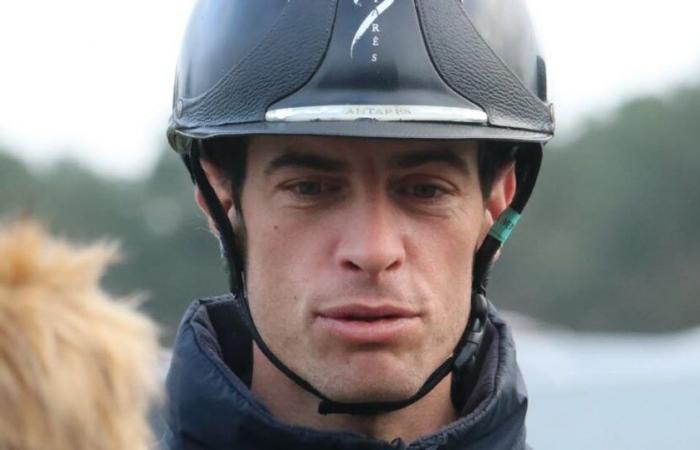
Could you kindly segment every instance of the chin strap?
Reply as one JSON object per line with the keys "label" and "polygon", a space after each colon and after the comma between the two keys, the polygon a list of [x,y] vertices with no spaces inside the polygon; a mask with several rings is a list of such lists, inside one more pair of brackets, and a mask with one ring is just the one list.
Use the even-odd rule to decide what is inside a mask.
{"label": "chin strap", "polygon": [[[185,159],[193,179],[203,195],[210,214],[218,230],[228,270],[230,291],[240,299],[244,307],[244,322],[256,345],[274,366],[303,389],[320,399],[318,410],[320,414],[339,414],[368,415],[398,410],[415,403],[427,394],[446,376],[452,372],[463,373],[473,368],[478,350],[482,341],[488,318],[488,302],[485,297],[488,274],[495,254],[501,247],[514,227],[532,191],[542,158],[541,144],[534,144],[532,149],[516,152],[516,175],[518,179],[518,188],[509,209],[501,215],[477,253],[475,260],[470,316],[464,332],[450,357],[435,370],[416,393],[407,399],[395,401],[346,403],[331,400],[287,366],[271,351],[262,338],[253,321],[248,302],[241,253],[237,246],[233,226],[201,167],[201,141],[195,140],[192,145],[189,157]],[[237,199],[235,207],[240,215],[240,203]]]}
{"label": "chin strap", "polygon": [[525,207],[533,191],[542,161],[542,144],[522,144],[516,151],[516,172],[517,186],[515,195],[510,205],[499,217],[492,227],[476,255],[474,264],[473,285],[477,293],[485,295],[490,271],[496,254],[505,243],[516,226]]}

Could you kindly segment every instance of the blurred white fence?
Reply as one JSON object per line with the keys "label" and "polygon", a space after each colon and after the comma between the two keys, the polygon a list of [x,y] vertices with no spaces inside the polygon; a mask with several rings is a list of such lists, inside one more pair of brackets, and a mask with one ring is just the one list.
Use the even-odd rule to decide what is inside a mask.
{"label": "blurred white fence", "polygon": [[655,449],[700,450],[700,328],[667,335],[575,333],[540,327],[528,320],[510,316],[510,322],[514,324],[519,360],[530,395],[528,418],[528,442],[537,450],[589,450],[593,449],[638,450]]}

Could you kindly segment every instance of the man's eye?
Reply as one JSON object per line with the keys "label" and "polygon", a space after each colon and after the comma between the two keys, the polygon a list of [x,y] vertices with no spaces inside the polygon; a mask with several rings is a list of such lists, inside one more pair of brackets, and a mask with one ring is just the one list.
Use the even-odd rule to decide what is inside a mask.
{"label": "man's eye", "polygon": [[420,199],[435,199],[441,196],[445,193],[444,189],[436,185],[432,184],[416,184],[407,188],[408,194]]}
{"label": "man's eye", "polygon": [[318,196],[338,191],[341,187],[332,183],[321,181],[306,180],[304,181],[299,181],[289,186],[289,189],[296,195],[300,197],[311,197]]}
{"label": "man's eye", "polygon": [[310,196],[319,195],[323,190],[322,183],[313,181],[304,181],[296,183],[293,187],[293,191],[298,195],[303,196]]}

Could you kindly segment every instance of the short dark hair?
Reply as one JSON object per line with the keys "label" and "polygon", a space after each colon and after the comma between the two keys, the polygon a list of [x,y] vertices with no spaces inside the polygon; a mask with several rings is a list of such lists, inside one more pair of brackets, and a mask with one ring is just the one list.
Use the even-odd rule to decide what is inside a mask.
{"label": "short dark hair", "polygon": [[239,195],[241,191],[246,177],[247,155],[247,137],[224,137],[222,138],[214,138],[203,141],[203,158],[221,168],[224,174],[228,177],[235,195]]}
{"label": "short dark hair", "polygon": [[[239,196],[242,191],[246,176],[247,154],[247,139],[243,137],[225,137],[221,138],[215,138],[204,141],[203,150],[204,158],[221,168],[229,179],[234,195]],[[477,160],[480,186],[483,198],[489,198],[493,182],[498,172],[514,160],[516,146],[512,143],[497,141],[479,141]]]}
{"label": "short dark hair", "polygon": [[477,161],[480,186],[483,198],[486,199],[490,196],[493,182],[499,171],[515,160],[516,144],[511,142],[491,141],[480,141],[478,147]]}

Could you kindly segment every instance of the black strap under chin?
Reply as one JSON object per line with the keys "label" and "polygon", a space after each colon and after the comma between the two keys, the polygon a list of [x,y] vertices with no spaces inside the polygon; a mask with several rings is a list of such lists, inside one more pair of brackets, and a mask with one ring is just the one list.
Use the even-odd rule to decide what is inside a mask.
{"label": "black strap under chin", "polygon": [[483,295],[474,292],[472,296],[470,317],[466,328],[451,357],[441,364],[429,377],[417,392],[410,398],[398,401],[382,402],[350,403],[337,402],[324,398],[319,405],[318,412],[322,414],[372,414],[380,412],[388,412],[400,409],[415,403],[426,395],[450,373],[463,374],[475,372],[476,360],[485,333],[488,320],[488,303]]}
{"label": "black strap under chin", "polygon": [[[462,348],[458,353],[441,364],[415,394],[409,398],[398,401],[352,403],[336,402],[322,395],[311,386],[303,386],[307,391],[310,387],[316,391],[312,393],[322,399],[317,410],[321,414],[371,414],[397,410],[416,402],[428,393],[450,372],[461,373],[472,372],[487,323],[488,304],[483,296],[476,294],[472,301],[472,312],[469,325],[457,348]],[[252,373],[252,346],[253,338],[249,332],[249,325],[246,317],[247,309],[239,297],[231,297],[232,301],[227,301],[210,303],[206,307],[220,347],[222,358],[227,365],[246,385],[250,386]],[[291,371],[286,375],[296,382],[308,383]],[[270,351],[265,347],[262,351]]]}

